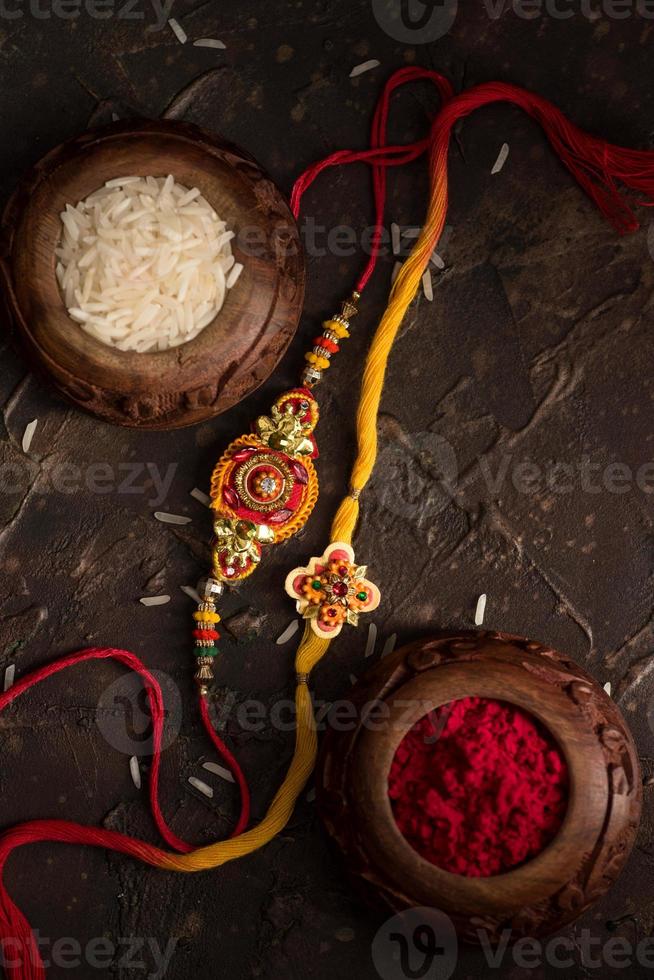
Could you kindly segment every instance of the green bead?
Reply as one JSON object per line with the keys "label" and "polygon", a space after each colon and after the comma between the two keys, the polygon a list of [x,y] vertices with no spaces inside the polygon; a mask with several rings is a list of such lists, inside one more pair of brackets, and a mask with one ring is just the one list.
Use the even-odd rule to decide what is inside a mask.
{"label": "green bead", "polygon": [[368,596],[366,592],[359,592],[356,596],[358,600],[363,602],[364,600],[365,602],[368,597]]}
{"label": "green bead", "polygon": [[194,654],[197,657],[214,657],[219,654],[219,650],[216,646],[212,645],[213,646],[199,647],[195,647]]}
{"label": "green bead", "polygon": [[322,588],[322,582],[319,580],[315,580],[310,584],[312,584],[312,588],[315,590],[321,590]]}

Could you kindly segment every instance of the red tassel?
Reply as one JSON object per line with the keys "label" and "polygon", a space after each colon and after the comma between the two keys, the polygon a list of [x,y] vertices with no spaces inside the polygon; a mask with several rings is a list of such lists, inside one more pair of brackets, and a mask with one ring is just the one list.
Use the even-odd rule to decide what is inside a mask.
{"label": "red tassel", "polygon": [[449,134],[454,123],[480,107],[500,100],[516,104],[540,123],[556,153],[598,208],[621,234],[634,231],[639,227],[635,214],[618,188],[618,182],[645,195],[646,200],[638,203],[650,206],[654,203],[654,151],[636,150],[620,147],[587,133],[566,118],[560,110],[546,99],[511,84],[491,82],[480,85],[451,99],[438,114],[432,128],[432,142],[443,141]]}

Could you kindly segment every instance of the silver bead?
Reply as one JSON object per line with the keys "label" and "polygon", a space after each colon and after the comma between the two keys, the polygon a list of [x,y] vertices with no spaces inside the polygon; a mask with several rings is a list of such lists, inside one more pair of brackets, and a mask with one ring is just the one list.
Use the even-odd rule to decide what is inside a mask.
{"label": "silver bead", "polygon": [[303,370],[302,379],[303,384],[311,385],[320,382],[323,373],[318,369],[310,365]]}
{"label": "silver bead", "polygon": [[207,598],[214,598],[219,597],[224,593],[225,589],[224,583],[210,577],[200,579],[197,589],[199,594]]}

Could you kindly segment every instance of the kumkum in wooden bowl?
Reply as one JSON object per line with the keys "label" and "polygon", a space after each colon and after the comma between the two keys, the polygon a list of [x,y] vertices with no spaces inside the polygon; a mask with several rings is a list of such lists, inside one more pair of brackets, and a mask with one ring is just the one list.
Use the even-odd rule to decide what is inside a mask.
{"label": "kumkum in wooden bowl", "polygon": [[[80,135],[49,152],[20,183],[4,211],[0,239],[0,272],[5,302],[16,339],[31,367],[52,382],[60,394],[76,405],[112,423],[156,429],[185,426],[216,416],[246,396],[271,374],[292,339],[301,315],[304,289],[304,259],[297,228],[281,192],[247,153],[192,125],[168,120],[131,121]],[[243,271],[215,318],[196,336],[177,347],[151,352],[120,351],[87,334],[70,318],[56,275],[56,253],[62,234],[61,211],[84,200],[107,182],[131,175],[164,177],[170,174],[181,186],[196,188],[235,234],[231,248]]]}
{"label": "kumkum in wooden bowl", "polygon": [[[328,726],[317,769],[318,807],[328,832],[341,849],[354,884],[373,903],[395,911],[428,906],[448,914],[463,940],[496,943],[506,936],[541,938],[572,922],[608,890],[625,863],[635,840],[640,817],[642,789],[637,753],[629,731],[615,703],[590,676],[564,656],[537,643],[503,633],[466,631],[440,634],[408,646],[385,658],[352,689],[357,722],[350,726]],[[496,805],[479,806],[479,796],[470,801],[470,813],[461,812],[461,786],[485,786],[483,766],[502,754],[488,743],[493,737],[502,741],[505,771],[495,774]],[[421,755],[432,760],[433,788],[422,789]],[[541,829],[524,825],[525,815],[548,812]],[[525,785],[510,781],[522,760]],[[504,813],[506,841],[494,839]],[[476,745],[469,722],[481,718]],[[459,845],[447,851],[447,831]],[[542,772],[543,788],[539,793],[536,773]],[[529,854],[529,842],[539,845]]]}

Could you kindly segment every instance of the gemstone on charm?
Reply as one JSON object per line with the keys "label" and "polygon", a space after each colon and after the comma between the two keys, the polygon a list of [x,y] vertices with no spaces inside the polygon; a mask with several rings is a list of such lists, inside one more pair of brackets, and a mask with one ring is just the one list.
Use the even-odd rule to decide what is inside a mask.
{"label": "gemstone on charm", "polygon": [[335,595],[339,597],[343,597],[347,595],[348,591],[348,586],[343,582],[337,582],[332,585],[332,590]]}
{"label": "gemstone on charm", "polygon": [[348,574],[348,569],[345,565],[341,565],[338,570],[339,574],[344,577]]}
{"label": "gemstone on charm", "polygon": [[311,584],[312,584],[312,588],[315,590],[320,590],[322,587],[322,583],[319,579],[315,579]]}
{"label": "gemstone on charm", "polygon": [[364,591],[360,591],[357,595],[357,599],[362,602],[366,601],[368,597],[368,594]]}

